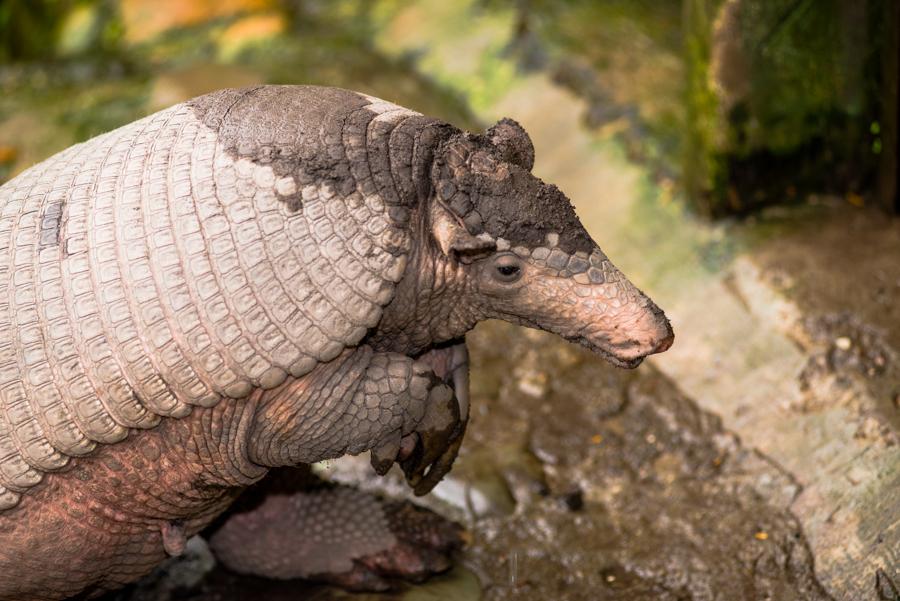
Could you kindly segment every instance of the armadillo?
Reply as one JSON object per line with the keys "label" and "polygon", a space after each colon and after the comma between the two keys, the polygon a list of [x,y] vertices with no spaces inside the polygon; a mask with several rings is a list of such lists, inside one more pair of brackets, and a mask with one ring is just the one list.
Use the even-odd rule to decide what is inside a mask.
{"label": "armadillo", "polygon": [[226,509],[241,491],[273,469],[369,451],[379,473],[399,461],[416,491],[425,492],[450,469],[468,414],[463,337],[479,320],[498,318],[557,333],[626,368],[672,345],[672,330],[662,311],[621,274],[588,235],[563,192],[532,175],[534,148],[522,126],[506,118],[479,135],[365,94],[312,86],[261,86],[223,90],[193,99],[64,150],[0,187],[0,574],[0,599],[53,599],[101,593],[137,579]]}

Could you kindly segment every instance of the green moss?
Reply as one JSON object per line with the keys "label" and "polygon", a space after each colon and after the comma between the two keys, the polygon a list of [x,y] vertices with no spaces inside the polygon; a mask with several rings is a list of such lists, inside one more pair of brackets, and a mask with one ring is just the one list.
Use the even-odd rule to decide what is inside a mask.
{"label": "green moss", "polygon": [[852,51],[842,47],[842,34],[840,30],[840,10],[835,0],[765,0],[744,0],[740,5],[742,43],[751,66],[749,91],[746,101],[747,119],[732,120],[732,126],[740,129],[735,138],[735,152],[747,152],[757,148],[767,148],[775,152],[790,151],[827,128],[827,115],[837,107],[849,112],[859,111],[856,98],[846,103],[842,97],[843,81],[851,76],[842,69],[842,54]]}
{"label": "green moss", "polygon": [[684,102],[685,106],[684,139],[682,154],[682,176],[685,190],[693,208],[702,215],[709,216],[716,212],[715,204],[721,201],[721,186],[726,176],[718,145],[722,132],[718,99],[712,87],[710,74],[712,26],[709,14],[713,8],[707,0],[684,0],[683,8],[685,83]]}

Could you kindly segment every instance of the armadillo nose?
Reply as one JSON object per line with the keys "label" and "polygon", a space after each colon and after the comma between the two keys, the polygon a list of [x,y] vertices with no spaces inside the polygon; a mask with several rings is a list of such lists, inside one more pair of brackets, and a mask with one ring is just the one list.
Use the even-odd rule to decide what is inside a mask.
{"label": "armadillo nose", "polygon": [[665,320],[661,335],[658,339],[650,354],[661,353],[669,349],[672,345],[674,341],[674,332],[668,320]]}

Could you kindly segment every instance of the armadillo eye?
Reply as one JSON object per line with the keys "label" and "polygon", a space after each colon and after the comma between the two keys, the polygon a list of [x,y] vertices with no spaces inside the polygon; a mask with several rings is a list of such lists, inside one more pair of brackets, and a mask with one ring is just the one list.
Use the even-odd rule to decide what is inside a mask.
{"label": "armadillo eye", "polygon": [[497,258],[494,264],[494,279],[503,283],[511,283],[516,281],[521,278],[522,274],[521,260],[513,254],[503,255]]}

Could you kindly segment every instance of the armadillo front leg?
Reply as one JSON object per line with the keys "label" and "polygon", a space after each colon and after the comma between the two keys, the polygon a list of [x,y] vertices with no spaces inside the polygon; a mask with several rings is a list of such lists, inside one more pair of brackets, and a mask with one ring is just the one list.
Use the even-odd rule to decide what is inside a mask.
{"label": "armadillo front leg", "polygon": [[[355,454],[372,449],[380,461],[392,462],[400,452],[404,438],[416,433],[424,440],[432,440],[434,431],[439,430],[452,434],[460,430],[460,413],[452,388],[436,375],[429,364],[400,354],[376,352],[366,345],[346,351],[336,359],[320,366],[303,378],[291,381],[263,394],[250,437],[250,456],[256,463],[271,467],[295,465],[314,462],[348,453]],[[438,449],[426,449],[428,457],[437,457],[439,448],[446,440],[430,444]]]}

